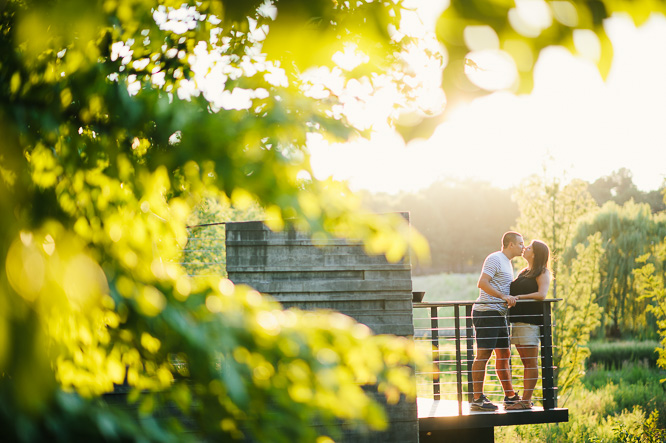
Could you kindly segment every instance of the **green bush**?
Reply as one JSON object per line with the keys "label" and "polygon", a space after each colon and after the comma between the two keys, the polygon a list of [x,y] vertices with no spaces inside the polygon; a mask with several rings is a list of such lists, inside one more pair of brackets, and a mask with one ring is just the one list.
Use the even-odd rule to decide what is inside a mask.
{"label": "green bush", "polygon": [[615,430],[616,437],[620,442],[627,443],[663,443],[666,439],[666,430],[658,428],[659,416],[658,411],[652,411],[647,419],[641,425],[634,429],[628,428],[621,423]]}
{"label": "green bush", "polygon": [[626,364],[623,368],[617,369],[598,367],[595,369],[588,370],[581,382],[589,389],[598,389],[609,384],[619,385],[623,383],[628,384],[647,384],[651,382],[658,383],[660,378],[665,377],[664,371],[657,368],[651,368],[644,364]]}
{"label": "green bush", "polygon": [[614,409],[605,411],[608,415],[641,405],[647,412],[655,410],[659,412],[659,419],[661,427],[666,427],[666,391],[660,380],[666,378],[666,371],[648,367],[644,365],[633,364],[617,370],[601,369],[588,371],[582,381],[585,388],[593,392],[602,389],[611,389],[611,393],[614,400]]}
{"label": "green bush", "polygon": [[655,350],[659,344],[657,341],[597,341],[588,343],[591,354],[587,361],[587,367],[592,368],[599,366],[607,368],[614,368],[619,369],[631,362],[644,362],[651,367],[656,367],[658,355]]}
{"label": "green bush", "polygon": [[[569,421],[565,423],[530,425],[496,428],[495,433],[495,441],[499,443],[556,442],[592,442],[619,443],[641,441],[632,439],[648,430],[652,435],[661,436],[666,426],[666,392],[659,380],[666,378],[666,371],[649,367],[645,364],[626,364],[623,368],[615,370],[603,369],[588,370],[581,383],[574,387],[568,395],[559,397],[559,407],[569,408]],[[648,439],[647,442],[658,441]]]}

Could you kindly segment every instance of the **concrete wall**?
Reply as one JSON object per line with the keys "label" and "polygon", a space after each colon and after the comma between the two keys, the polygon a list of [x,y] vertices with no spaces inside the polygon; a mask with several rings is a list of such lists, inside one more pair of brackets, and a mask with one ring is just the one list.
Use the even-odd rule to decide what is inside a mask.
{"label": "concrete wall", "polygon": [[[345,314],[370,327],[375,333],[413,336],[411,265],[408,258],[398,263],[388,263],[384,256],[370,256],[365,253],[359,241],[334,239],[314,244],[308,235],[292,231],[272,232],[261,222],[226,223],[226,260],[229,279],[238,284],[242,283],[250,285],[262,293],[270,294],[286,308],[295,307],[302,309],[332,309]],[[397,404],[389,406],[390,428],[383,433],[363,434],[345,431],[342,441],[346,443],[369,442],[418,442],[418,423],[416,403],[403,400]],[[383,401],[383,396],[377,396],[378,400]]]}

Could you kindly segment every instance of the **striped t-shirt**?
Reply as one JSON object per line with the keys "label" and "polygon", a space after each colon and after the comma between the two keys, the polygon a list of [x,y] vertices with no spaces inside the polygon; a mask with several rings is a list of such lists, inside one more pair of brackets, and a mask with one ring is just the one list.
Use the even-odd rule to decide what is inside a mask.
{"label": "striped t-shirt", "polygon": [[[510,259],[500,250],[489,255],[484,262],[482,272],[490,276],[490,285],[499,292],[506,295],[510,294],[510,286],[514,276],[513,269]],[[481,311],[497,311],[506,316],[508,309],[507,303],[498,298],[490,295],[481,289],[476,302],[494,302],[490,304],[475,304],[472,310]]]}

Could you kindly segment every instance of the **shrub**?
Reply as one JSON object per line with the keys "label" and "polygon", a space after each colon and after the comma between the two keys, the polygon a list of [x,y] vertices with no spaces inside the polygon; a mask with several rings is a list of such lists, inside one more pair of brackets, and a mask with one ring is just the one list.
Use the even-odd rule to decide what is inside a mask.
{"label": "shrub", "polygon": [[614,429],[617,440],[623,443],[663,443],[666,439],[666,429],[658,429],[659,415],[658,411],[652,411],[647,419],[638,426],[633,428],[635,429],[629,428],[622,423]]}
{"label": "shrub", "polygon": [[658,355],[655,349],[660,345],[657,341],[612,341],[610,342],[604,341],[589,342],[589,348],[591,353],[587,361],[587,367],[591,368],[598,365],[608,368],[621,368],[629,362],[639,362],[644,361],[651,367],[656,367]]}
{"label": "shrub", "polygon": [[666,391],[660,382],[666,375],[663,370],[646,367],[645,365],[625,365],[623,369],[615,370],[600,369],[589,371],[583,380],[584,388],[597,393],[599,389],[612,389],[612,395],[615,405],[614,409],[606,412],[610,414],[617,413],[623,410],[632,408],[637,405],[642,406],[647,411],[658,411],[661,426],[666,428]]}
{"label": "shrub", "polygon": [[626,364],[623,368],[615,370],[601,369],[591,370],[587,372],[580,385],[574,386],[566,396],[561,396],[558,405],[569,409],[569,421],[565,423],[532,425],[496,428],[494,440],[498,443],[558,442],[623,443],[648,443],[665,441],[664,436],[666,425],[666,392],[660,383],[660,379],[666,378],[665,371],[649,367],[645,364]]}

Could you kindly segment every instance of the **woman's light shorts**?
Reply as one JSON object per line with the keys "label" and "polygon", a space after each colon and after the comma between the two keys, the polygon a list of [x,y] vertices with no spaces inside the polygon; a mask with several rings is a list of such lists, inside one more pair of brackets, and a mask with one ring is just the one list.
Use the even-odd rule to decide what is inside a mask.
{"label": "woman's light shorts", "polygon": [[512,345],[539,346],[540,342],[540,327],[537,325],[516,322],[518,323],[512,323],[511,334],[510,340]]}

